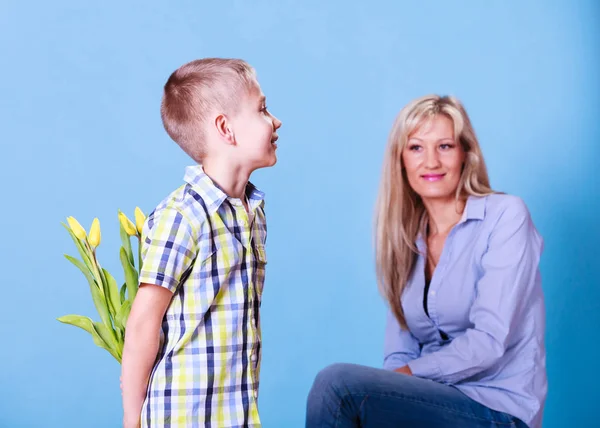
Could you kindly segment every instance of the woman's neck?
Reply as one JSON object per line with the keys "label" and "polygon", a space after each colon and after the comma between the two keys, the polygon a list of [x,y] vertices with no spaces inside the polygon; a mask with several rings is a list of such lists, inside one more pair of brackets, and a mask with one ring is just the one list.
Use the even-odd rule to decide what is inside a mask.
{"label": "woman's neck", "polygon": [[423,202],[428,214],[428,224],[429,236],[434,235],[445,235],[450,231],[453,226],[459,222],[465,209],[466,201],[463,199],[455,200],[453,197],[451,200],[431,199],[424,199]]}

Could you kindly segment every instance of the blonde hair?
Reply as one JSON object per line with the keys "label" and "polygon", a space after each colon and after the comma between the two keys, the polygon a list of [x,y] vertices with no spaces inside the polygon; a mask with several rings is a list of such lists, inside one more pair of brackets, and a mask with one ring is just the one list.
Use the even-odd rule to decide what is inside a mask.
{"label": "blonde hair", "polygon": [[384,159],[382,175],[376,207],[375,220],[375,244],[377,280],[381,292],[388,302],[392,311],[402,328],[407,329],[406,319],[401,304],[401,297],[412,270],[418,254],[416,240],[427,221],[425,208],[421,199],[409,185],[402,160],[402,153],[409,138],[421,125],[439,115],[444,115],[453,121],[455,139],[465,152],[465,157],[463,169],[456,192],[456,200],[470,196],[482,196],[494,193],[490,187],[487,171],[479,144],[467,113],[459,100],[450,96],[428,95],[412,101],[402,109],[395,120],[389,136]]}
{"label": "blonde hair", "polygon": [[239,97],[244,90],[248,91],[256,81],[255,71],[247,62],[238,59],[206,58],[193,61],[182,66],[171,74],[165,85],[161,106],[161,117],[165,128],[170,137],[195,161],[200,162],[204,155],[205,147],[203,143],[205,122],[209,112],[217,110],[224,113],[234,113],[239,103]]}

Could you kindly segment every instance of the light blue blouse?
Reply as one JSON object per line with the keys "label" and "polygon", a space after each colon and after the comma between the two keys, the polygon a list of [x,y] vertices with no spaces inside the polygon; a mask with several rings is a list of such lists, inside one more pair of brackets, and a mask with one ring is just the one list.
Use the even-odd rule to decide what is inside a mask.
{"label": "light blue blouse", "polygon": [[[429,287],[427,303],[429,317],[423,309],[426,257],[419,255],[402,298],[402,305],[410,331],[402,330],[390,311],[388,317],[385,337],[384,368],[392,370],[407,364],[415,376],[455,386],[465,394],[485,406],[517,417],[532,427],[541,427],[542,413],[547,392],[546,361],[544,340],[545,328],[545,313],[539,266],[544,243],[534,226],[525,203],[515,196],[496,194],[480,198],[469,197],[462,218],[449,233]],[[422,254],[426,254],[426,242],[420,236],[416,245]]]}

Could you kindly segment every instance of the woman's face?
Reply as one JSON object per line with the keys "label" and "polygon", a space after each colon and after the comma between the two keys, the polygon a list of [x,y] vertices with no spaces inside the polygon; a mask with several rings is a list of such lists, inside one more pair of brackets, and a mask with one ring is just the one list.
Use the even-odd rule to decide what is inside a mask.
{"label": "woman's face", "polygon": [[402,159],[410,187],[425,201],[430,200],[452,200],[455,196],[461,175],[465,157],[465,153],[461,145],[457,143],[454,137],[454,124],[450,118],[442,114],[438,114],[418,127],[409,137],[406,145],[402,153]]}

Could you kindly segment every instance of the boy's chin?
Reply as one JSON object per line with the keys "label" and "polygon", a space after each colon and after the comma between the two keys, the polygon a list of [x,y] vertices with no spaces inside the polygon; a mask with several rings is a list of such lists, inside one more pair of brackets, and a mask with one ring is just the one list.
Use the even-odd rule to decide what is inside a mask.
{"label": "boy's chin", "polygon": [[267,159],[262,160],[259,162],[254,162],[251,168],[252,172],[259,169],[268,168],[273,166],[277,163],[277,159],[276,155],[273,155],[273,156]]}
{"label": "boy's chin", "polygon": [[276,154],[273,154],[270,158],[264,160],[266,161],[259,167],[262,168],[266,168],[274,166],[277,162],[277,158]]}

